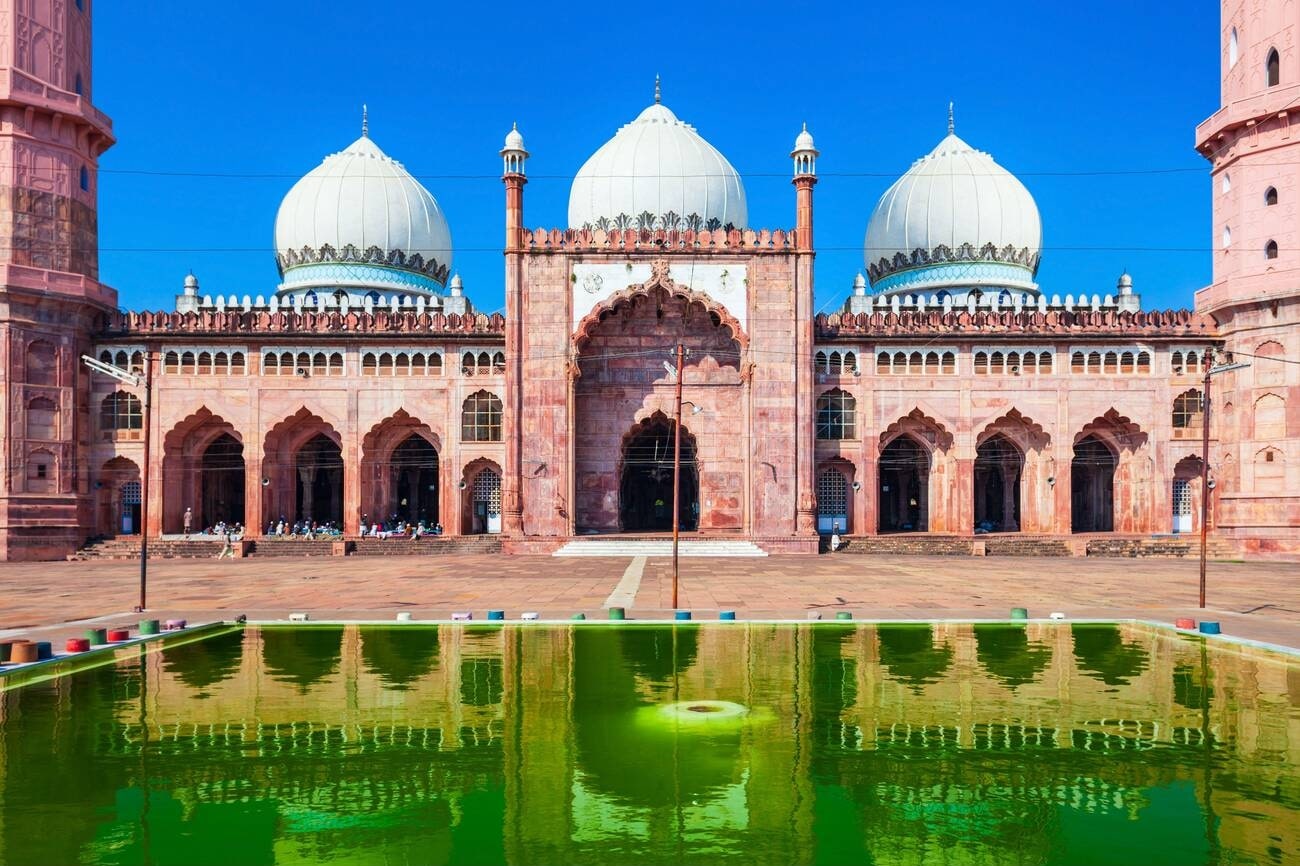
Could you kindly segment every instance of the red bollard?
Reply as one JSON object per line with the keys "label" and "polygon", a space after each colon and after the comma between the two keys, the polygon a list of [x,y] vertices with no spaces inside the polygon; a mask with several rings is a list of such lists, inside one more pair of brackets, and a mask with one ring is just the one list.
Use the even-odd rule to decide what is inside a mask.
{"label": "red bollard", "polygon": [[1191,618],[1177,618],[1174,624],[1176,628],[1181,629],[1192,630],[1196,628],[1196,621]]}
{"label": "red bollard", "polygon": [[65,651],[69,653],[76,653],[85,652],[90,649],[90,641],[85,638],[68,638],[65,644]]}
{"label": "red bollard", "polygon": [[129,639],[129,631],[124,629],[110,629],[107,633],[107,639],[109,643],[123,642]]}

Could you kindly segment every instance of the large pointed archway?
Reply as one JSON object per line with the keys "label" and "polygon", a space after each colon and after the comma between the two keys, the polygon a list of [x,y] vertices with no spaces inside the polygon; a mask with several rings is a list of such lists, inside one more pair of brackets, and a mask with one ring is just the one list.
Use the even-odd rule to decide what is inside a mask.
{"label": "large pointed archway", "polygon": [[418,526],[421,522],[431,528],[442,522],[442,482],[441,439],[427,425],[402,409],[373,427],[362,441],[362,521],[367,526],[377,523],[407,523]]}
{"label": "large pointed archway", "polygon": [[1074,454],[1071,465],[1071,527],[1075,533],[1102,532],[1149,532],[1154,530],[1153,513],[1155,495],[1147,434],[1133,421],[1112,408],[1083,427],[1074,439]]}
{"label": "large pointed archway", "polygon": [[303,520],[320,524],[331,523],[342,524],[344,492],[344,466],[340,436],[328,422],[304,407],[271,428],[265,439],[263,460],[264,482],[263,518],[271,524],[282,519],[290,523]]}
{"label": "large pointed archway", "polygon": [[184,530],[184,511],[191,509],[191,525],[197,531],[223,521],[230,523],[245,523],[245,466],[242,436],[234,425],[203,407],[180,422],[163,437],[162,479],[163,491],[163,533],[178,533]]}
{"label": "large pointed archway", "polygon": [[[671,531],[674,477],[674,422],[660,412],[656,412],[632,428],[623,438],[619,475],[619,522],[621,530],[629,532],[648,532]],[[696,450],[694,437],[683,426],[680,459],[679,527],[684,532],[698,529],[698,476],[695,457]]]}
{"label": "large pointed archway", "polygon": [[974,509],[975,532],[1017,532],[1021,525],[1021,477],[1024,466],[1024,454],[1003,434],[994,434],[978,445],[973,469],[975,494]]}
{"label": "large pointed archway", "polygon": [[[703,531],[742,531],[753,504],[744,492],[750,448],[743,434],[748,431],[745,364],[746,337],[737,319],[709,296],[675,284],[668,276],[668,263],[655,263],[650,281],[629,287],[598,304],[577,325],[573,339],[575,354],[573,394],[573,528],[577,533],[667,531],[671,526],[671,422],[675,409],[676,346],[683,346],[682,399],[691,434],[689,447],[684,447],[682,526]],[[549,471],[541,465],[533,472]]]}
{"label": "large pointed archway", "polygon": [[1031,418],[1013,408],[986,425],[976,440],[976,458],[972,467],[973,525],[974,532],[1051,532],[1053,514],[1054,460],[1050,451],[1050,436]]}
{"label": "large pointed archway", "polygon": [[880,453],[878,475],[878,531],[882,533],[903,532],[925,532],[928,528],[930,451],[911,435],[900,435],[888,443]]}

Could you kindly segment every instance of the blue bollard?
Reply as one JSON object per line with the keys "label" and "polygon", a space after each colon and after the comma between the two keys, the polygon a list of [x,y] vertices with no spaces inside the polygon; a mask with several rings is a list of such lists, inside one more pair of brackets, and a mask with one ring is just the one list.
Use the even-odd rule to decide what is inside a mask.
{"label": "blue bollard", "polygon": [[679,610],[675,612],[674,619],[678,621],[688,621],[692,619],[690,610]]}
{"label": "blue bollard", "polygon": [[487,618],[489,621],[496,620],[504,620],[505,615],[503,610],[487,610]]}
{"label": "blue bollard", "polygon": [[1220,628],[1220,623],[1216,621],[1201,621],[1199,624],[1199,629],[1200,633],[1210,635],[1217,635],[1221,633]]}
{"label": "blue bollard", "polygon": [[736,615],[734,611],[720,611],[719,616],[719,620],[724,621],[736,621]]}

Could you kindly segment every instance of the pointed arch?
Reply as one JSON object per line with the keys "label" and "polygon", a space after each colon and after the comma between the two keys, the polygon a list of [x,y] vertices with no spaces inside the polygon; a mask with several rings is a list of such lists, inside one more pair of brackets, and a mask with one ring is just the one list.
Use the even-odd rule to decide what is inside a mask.
{"label": "pointed arch", "polygon": [[[655,410],[635,423],[623,434],[617,467],[618,489],[618,528],[625,531],[664,531],[672,528],[672,500],[674,457],[674,422],[664,412]],[[696,462],[696,439],[684,423],[681,428],[679,526],[683,531],[694,531],[698,525],[698,474]]]}
{"label": "pointed arch", "polygon": [[1157,499],[1153,465],[1149,452],[1149,436],[1136,422],[1113,407],[1083,426],[1073,439],[1074,455],[1071,465],[1071,525],[1074,532],[1150,532],[1156,529]]}
{"label": "pointed arch", "polygon": [[573,344],[578,353],[584,349],[596,325],[612,315],[643,300],[648,300],[661,304],[672,297],[685,301],[688,316],[695,308],[709,316],[715,326],[725,328],[741,349],[748,348],[749,338],[737,319],[726,308],[707,295],[677,284],[668,275],[667,263],[656,262],[651,278],[642,284],[630,286],[609,296],[597,304],[579,321],[573,336]]}
{"label": "pointed arch", "polygon": [[441,523],[440,500],[444,485],[442,477],[442,443],[440,435],[418,418],[401,408],[375,425],[362,439],[361,474],[362,527],[397,517],[399,521],[417,525],[422,521],[430,529]]}
{"label": "pointed arch", "polygon": [[187,508],[192,510],[193,525],[197,530],[221,521],[243,523],[245,519],[244,437],[236,426],[204,405],[172,426],[163,436],[162,459],[162,531],[166,533],[183,532],[183,516]]}
{"label": "pointed arch", "polygon": [[502,490],[502,472],[500,464],[490,458],[480,457],[466,464],[461,474],[463,534],[495,534],[501,532]]}
{"label": "pointed arch", "polygon": [[926,413],[918,406],[888,426],[880,435],[879,441],[882,449],[888,446],[891,441],[903,435],[910,435],[928,450],[949,450],[953,443],[953,435],[948,428],[934,417]]}
{"label": "pointed arch", "polygon": [[333,426],[319,414],[303,406],[273,426],[264,437],[262,464],[264,480],[262,518],[273,522],[281,518],[291,523],[302,520],[324,524],[342,522],[343,481],[342,438]]}

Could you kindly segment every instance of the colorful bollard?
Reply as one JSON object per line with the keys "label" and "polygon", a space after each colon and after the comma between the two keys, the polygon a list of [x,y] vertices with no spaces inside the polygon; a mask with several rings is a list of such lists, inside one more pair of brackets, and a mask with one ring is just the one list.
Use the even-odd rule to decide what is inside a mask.
{"label": "colorful bollard", "polygon": [[139,634],[142,636],[149,635],[157,635],[160,631],[160,622],[156,619],[150,619],[146,620],[141,620],[138,625]]}
{"label": "colorful bollard", "polygon": [[123,642],[129,639],[129,631],[124,629],[111,629],[107,631],[107,640],[109,644],[114,643]]}
{"label": "colorful bollard", "polygon": [[85,638],[67,638],[65,645],[65,651],[68,653],[79,653],[89,651],[91,645],[89,640]]}
{"label": "colorful bollard", "polygon": [[35,645],[37,649],[37,660],[48,660],[53,658],[52,644],[48,641],[38,641]]}
{"label": "colorful bollard", "polygon": [[719,621],[736,621],[736,616],[735,611],[719,611]]}
{"label": "colorful bollard", "polygon": [[609,620],[621,621],[625,619],[625,609],[622,607],[611,607],[608,611]]}
{"label": "colorful bollard", "polygon": [[90,643],[91,645],[98,646],[104,645],[108,642],[106,629],[102,628],[93,628],[85,631],[84,636]]}
{"label": "colorful bollard", "polygon": [[26,640],[13,643],[11,651],[11,662],[17,664],[30,663],[38,661],[39,657],[38,645]]}
{"label": "colorful bollard", "polygon": [[[586,619],[585,614],[583,613],[576,613],[571,616],[571,620],[578,621],[582,621]],[[611,616],[611,619],[615,618]]]}
{"label": "colorful bollard", "polygon": [[0,641],[0,664],[7,663],[11,661],[12,648],[15,644],[23,642],[21,639],[8,639]]}
{"label": "colorful bollard", "polygon": [[691,620],[691,612],[686,610],[675,611],[674,618],[677,621],[687,621]]}
{"label": "colorful bollard", "polygon": [[171,631],[184,629],[188,622],[184,619],[167,619],[165,622],[165,630]]}
{"label": "colorful bollard", "polygon": [[1028,620],[1028,612],[1026,608],[1020,607],[1011,608],[1010,615],[1010,620]]}
{"label": "colorful bollard", "polygon": [[844,621],[848,621],[853,619],[853,614],[848,611],[838,611],[836,614],[836,620]]}
{"label": "colorful bollard", "polygon": [[1210,635],[1217,635],[1221,633],[1220,627],[1220,623],[1216,621],[1202,621],[1199,625],[1199,629],[1200,633]]}
{"label": "colorful bollard", "polygon": [[490,621],[502,621],[505,617],[505,612],[502,610],[487,610],[487,619]]}
{"label": "colorful bollard", "polygon": [[1192,618],[1177,618],[1174,623],[1175,628],[1188,630],[1192,630],[1196,628],[1196,620]]}

